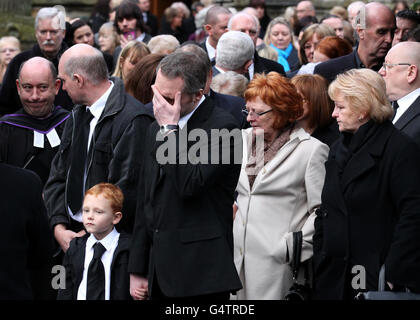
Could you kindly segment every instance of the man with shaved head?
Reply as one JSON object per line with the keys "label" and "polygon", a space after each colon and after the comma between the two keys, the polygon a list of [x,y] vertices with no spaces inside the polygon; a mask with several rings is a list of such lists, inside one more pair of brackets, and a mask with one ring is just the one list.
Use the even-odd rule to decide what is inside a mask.
{"label": "man with shaved head", "polygon": [[58,243],[65,252],[68,248],[70,241],[75,237],[84,235],[81,206],[85,190],[101,182],[109,182],[117,185],[124,191],[124,214],[123,225],[116,228],[131,232],[136,202],[135,195],[143,150],[143,137],[148,126],[154,118],[145,108],[143,104],[125,93],[123,82],[118,78],[108,78],[107,66],[100,51],[86,44],[77,44],[68,49],[61,57],[58,70],[62,85],[76,105],[65,127],[59,151],[52,164],[50,175],[44,190],[45,200],[51,226]]}
{"label": "man with shaved head", "polygon": [[315,9],[315,8],[312,2],[310,1],[301,1],[297,4],[296,11],[298,20],[299,20],[307,16],[316,16]]}
{"label": "man with shaved head", "polygon": [[393,120],[395,127],[399,129],[414,139],[414,141],[420,146],[420,54],[420,43],[407,41],[399,43],[391,48],[385,58],[385,63],[379,72],[385,81],[387,95],[390,101],[393,101],[393,105],[395,112]]}
{"label": "man with shaved head", "polygon": [[54,105],[54,100],[60,87],[60,82],[57,78],[57,72],[53,62],[41,57],[33,57],[21,65],[16,82],[17,91],[23,107],[12,114],[6,115],[0,118],[0,161],[9,164],[34,171],[40,177],[43,184],[47,181],[51,164],[61,142],[60,138],[63,131],[66,120],[69,116],[69,112],[61,107]]}
{"label": "man with shaved head", "polygon": [[331,82],[335,79],[337,75],[354,68],[368,68],[378,72],[381,67],[385,57],[391,46],[396,26],[394,14],[388,7],[381,3],[375,2],[371,2],[362,7],[358,16],[356,29],[359,39],[359,45],[353,52],[347,55],[333,59],[327,61],[317,65],[313,72],[322,76]]}
{"label": "man with shaved head", "polygon": [[210,7],[207,12],[204,23],[204,28],[208,36],[204,42],[200,46],[206,51],[208,55],[210,60],[214,60],[217,44],[220,38],[224,33],[228,31],[227,26],[232,13],[226,8],[217,5]]}

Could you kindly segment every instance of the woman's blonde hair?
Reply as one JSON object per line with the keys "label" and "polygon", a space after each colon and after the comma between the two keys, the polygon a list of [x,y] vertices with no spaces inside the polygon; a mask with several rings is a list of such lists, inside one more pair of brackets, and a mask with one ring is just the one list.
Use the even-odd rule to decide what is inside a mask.
{"label": "woman's blonde hair", "polygon": [[113,76],[117,77],[122,78],[122,64],[125,59],[129,58],[131,63],[135,64],[143,57],[151,53],[148,47],[145,43],[133,40],[126,44],[126,45],[121,51],[118,58]]}
{"label": "woman's blonde hair", "polygon": [[275,25],[280,24],[284,25],[287,27],[288,27],[291,37],[291,42],[293,46],[293,31],[290,25],[285,18],[284,18],[280,16],[278,17],[277,17],[272,20],[271,21],[267,27],[265,35],[263,40],[266,46],[269,46],[271,42],[270,40],[271,32],[272,29]]}
{"label": "woman's blonde hair", "polygon": [[369,118],[378,123],[382,123],[393,116],[393,111],[389,101],[386,95],[386,87],[383,79],[376,71],[364,68],[362,69],[352,69],[342,74],[339,74],[335,80],[329,85],[328,93],[331,99],[335,101],[340,94],[348,103],[351,109],[369,115]]}

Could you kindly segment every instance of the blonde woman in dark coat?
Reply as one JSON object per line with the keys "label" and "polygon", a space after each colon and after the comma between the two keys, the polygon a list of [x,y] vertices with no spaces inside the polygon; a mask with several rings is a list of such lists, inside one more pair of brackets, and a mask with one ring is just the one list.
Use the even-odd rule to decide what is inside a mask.
{"label": "blonde woman in dark coat", "polygon": [[364,290],[377,290],[380,267],[385,264],[385,274],[389,289],[400,290],[406,287],[415,292],[420,292],[420,213],[420,150],[415,143],[393,126],[390,119],[394,113],[385,94],[385,82],[377,73],[369,69],[354,69],[338,76],[329,88],[329,94],[336,104],[332,116],[337,120],[341,137],[332,145],[326,165],[326,176],[321,198],[322,203],[315,220],[315,234],[313,238],[315,279],[315,296],[319,299],[353,299],[358,292]]}

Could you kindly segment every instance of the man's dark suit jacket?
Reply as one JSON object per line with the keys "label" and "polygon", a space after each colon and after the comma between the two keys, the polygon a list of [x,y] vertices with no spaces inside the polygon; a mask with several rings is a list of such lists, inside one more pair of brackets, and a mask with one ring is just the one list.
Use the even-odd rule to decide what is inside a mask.
{"label": "man's dark suit jacket", "polygon": [[257,73],[266,73],[266,74],[272,71],[278,72],[279,73],[284,76],[286,75],[286,74],[282,65],[272,60],[264,58],[259,56],[257,51],[255,51],[254,56],[254,74]]}
{"label": "man's dark suit jacket", "polygon": [[[241,135],[235,120],[229,113],[214,106],[212,99],[206,98],[204,102],[197,108],[182,131],[169,134],[170,142],[158,141],[159,124],[155,122],[150,126],[146,137],[145,162],[144,172],[140,179],[138,208],[129,261],[129,272],[141,275],[149,278],[149,288],[153,288],[153,278],[157,278],[161,290],[166,297],[186,297],[225,292],[234,292],[242,287],[233,261],[232,204],[241,166],[239,158],[236,165],[232,161],[228,164],[192,164],[189,160],[184,164],[158,164],[157,157],[162,155],[163,144],[176,148],[168,152],[175,157],[177,162],[189,153],[198,154],[191,148],[198,143],[179,138],[197,129],[205,130],[210,140],[202,145],[208,146],[209,152],[220,156],[221,139],[211,139],[211,129],[237,130],[239,140],[242,144]],[[226,148],[232,157],[234,147]],[[153,289],[151,295],[153,299]]]}
{"label": "man's dark suit jacket", "polygon": [[42,197],[42,182],[33,172],[8,165],[0,163],[0,175],[1,179],[0,190],[0,213],[2,228],[0,235],[0,250],[1,254],[0,265],[0,300],[24,300],[37,298],[46,299],[46,293],[51,283],[51,261],[53,246],[53,238]]}
{"label": "man's dark suit jacket", "polygon": [[413,139],[416,144],[420,146],[420,95],[405,112],[401,116],[395,123],[394,126],[398,129],[406,134]]}
{"label": "man's dark suit jacket", "polygon": [[209,97],[213,99],[215,106],[216,106],[225,110],[232,114],[238,122],[239,127],[243,129],[249,127],[249,123],[247,122],[246,117],[243,112],[245,108],[245,101],[243,98],[235,96],[223,94],[210,90]]}
{"label": "man's dark suit jacket", "polygon": [[[82,237],[76,237],[71,241],[69,249],[65,254],[63,264],[66,270],[66,289],[60,289],[58,293],[58,300],[77,300],[77,295],[79,287],[83,277],[86,248],[86,242],[90,235],[91,234],[87,234]],[[129,254],[130,238],[129,234],[121,233],[119,239],[118,244],[116,248],[111,262],[110,293],[110,300],[132,300],[129,291],[129,275],[127,271],[128,260]]]}
{"label": "man's dark suit jacket", "polygon": [[147,22],[144,24],[149,27],[150,35],[153,36],[157,35],[158,31],[158,21],[157,17],[149,12],[146,12],[147,18]]}
{"label": "man's dark suit jacket", "polygon": [[324,77],[330,83],[335,79],[337,75],[343,73],[348,70],[356,68],[359,68],[357,64],[356,55],[356,48],[350,54],[329,60],[328,60],[317,65],[314,70],[314,74],[318,74]]}

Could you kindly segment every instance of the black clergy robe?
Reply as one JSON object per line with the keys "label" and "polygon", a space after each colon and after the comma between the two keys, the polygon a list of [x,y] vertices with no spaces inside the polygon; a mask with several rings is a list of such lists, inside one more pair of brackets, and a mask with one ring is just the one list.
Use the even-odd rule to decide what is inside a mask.
{"label": "black clergy robe", "polygon": [[61,135],[66,121],[71,114],[63,108],[56,106],[51,114],[44,118],[36,118],[30,115],[22,108],[12,114],[5,115],[0,118],[0,162],[31,170],[38,174],[44,184],[46,183],[49,173],[52,160],[58,150]]}

